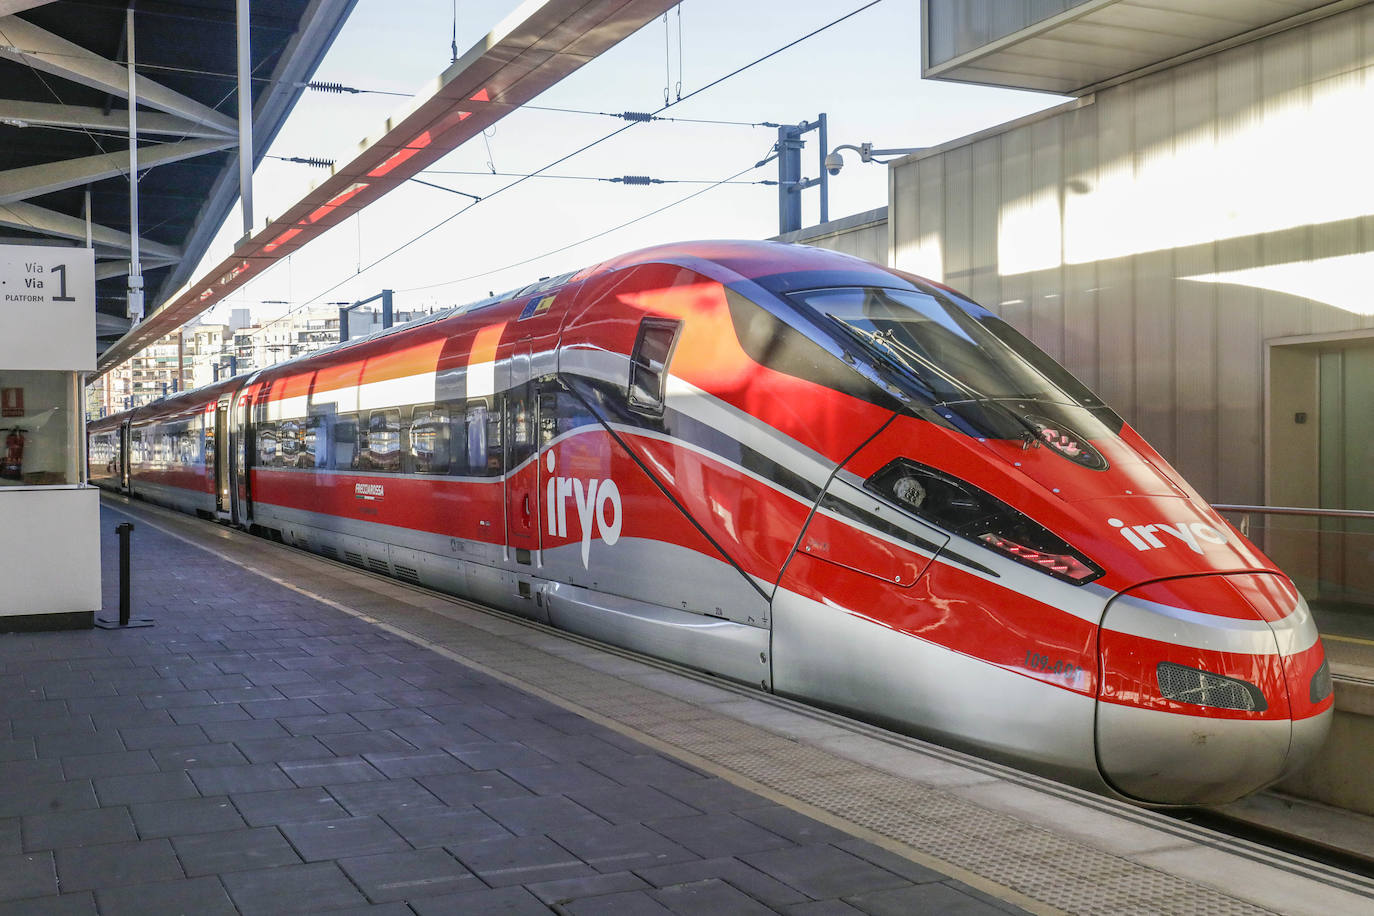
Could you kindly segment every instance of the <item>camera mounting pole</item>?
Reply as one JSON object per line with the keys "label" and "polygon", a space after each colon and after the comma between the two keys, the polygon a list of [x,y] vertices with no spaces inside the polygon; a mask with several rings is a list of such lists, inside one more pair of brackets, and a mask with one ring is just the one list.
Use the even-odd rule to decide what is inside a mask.
{"label": "camera mounting pole", "polygon": [[[824,167],[828,143],[826,114],[822,112],[814,122],[778,126],[778,140],[773,149],[773,155],[757,163],[757,168],[777,158],[778,167],[779,235],[802,229],[801,191],[820,185],[820,223],[828,222],[828,175]],[[802,135],[814,130],[818,131],[819,147],[819,178],[802,179],[801,150],[806,145]]]}

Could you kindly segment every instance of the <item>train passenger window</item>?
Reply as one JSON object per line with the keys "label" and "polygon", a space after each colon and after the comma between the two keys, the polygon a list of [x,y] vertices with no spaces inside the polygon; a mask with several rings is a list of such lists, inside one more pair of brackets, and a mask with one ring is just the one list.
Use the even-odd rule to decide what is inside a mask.
{"label": "train passenger window", "polygon": [[524,385],[513,390],[505,399],[507,430],[505,460],[507,470],[516,468],[533,454],[535,446],[535,426],[534,407],[529,396],[529,385]]}
{"label": "train passenger window", "polygon": [[659,318],[646,318],[641,321],[631,360],[628,397],[631,409],[646,413],[659,414],[663,411],[667,370],[682,321]]}
{"label": "train passenger window", "polygon": [[301,421],[294,419],[282,421],[279,426],[279,442],[277,462],[279,466],[288,467],[296,467],[298,463],[300,448]]}
{"label": "train passenger window", "polygon": [[358,440],[358,422],[355,414],[343,414],[334,419],[332,424],[334,457],[328,465],[331,469],[341,470],[356,467]]}
{"label": "train passenger window", "polygon": [[415,473],[424,474],[448,474],[450,464],[450,453],[448,411],[442,407],[415,408],[410,428],[409,441],[409,453],[412,459]]}
{"label": "train passenger window", "polygon": [[502,446],[500,410],[491,408],[485,398],[468,402],[465,427],[465,440],[467,448],[467,464],[466,473],[471,476],[499,476],[502,468],[501,461]]}
{"label": "train passenger window", "polygon": [[192,430],[190,421],[184,421],[177,437],[177,462],[182,465],[193,465],[199,463],[198,444],[197,438]]}
{"label": "train passenger window", "polygon": [[308,417],[301,421],[300,446],[297,463],[299,467],[316,469],[324,455],[319,450],[320,438],[319,433],[323,418],[317,415]]}
{"label": "train passenger window", "polygon": [[359,458],[358,469],[386,472],[400,472],[400,419],[398,410],[372,411],[364,436],[360,436],[358,453]]}
{"label": "train passenger window", "polygon": [[599,421],[582,400],[551,378],[541,383],[540,404],[540,448],[545,447],[557,438],[582,427],[597,425]]}
{"label": "train passenger window", "polygon": [[265,422],[257,424],[258,467],[272,467],[277,465],[279,435],[277,423]]}

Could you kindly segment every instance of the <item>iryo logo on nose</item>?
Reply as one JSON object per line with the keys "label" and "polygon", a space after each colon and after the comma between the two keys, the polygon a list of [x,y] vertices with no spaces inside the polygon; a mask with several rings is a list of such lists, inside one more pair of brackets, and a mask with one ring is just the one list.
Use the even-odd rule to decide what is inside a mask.
{"label": "iryo logo on nose", "polygon": [[622,500],[617,484],[611,479],[587,479],[555,476],[556,459],[553,451],[548,451],[546,461],[546,467],[550,476],[546,486],[547,524],[549,536],[567,538],[567,504],[569,497],[573,499],[581,529],[581,556],[584,568],[588,567],[593,530],[597,530],[606,546],[616,545],[621,532],[623,516]]}
{"label": "iryo logo on nose", "polygon": [[1204,552],[1200,541],[1223,546],[1229,542],[1225,532],[1212,526],[1196,522],[1190,524],[1182,522],[1175,525],[1160,523],[1146,525],[1128,526],[1121,519],[1109,518],[1107,523],[1119,530],[1124,539],[1139,551],[1163,548],[1167,545],[1157,536],[1155,532],[1171,535],[1200,555]]}

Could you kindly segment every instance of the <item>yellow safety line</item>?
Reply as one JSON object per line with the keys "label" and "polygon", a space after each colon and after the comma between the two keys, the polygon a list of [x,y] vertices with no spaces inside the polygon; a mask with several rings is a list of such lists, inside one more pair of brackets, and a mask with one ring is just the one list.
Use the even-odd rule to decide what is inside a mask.
{"label": "yellow safety line", "polygon": [[1374,640],[1362,638],[1324,634],[1321,637],[1323,641],[1332,641],[1374,646]]}

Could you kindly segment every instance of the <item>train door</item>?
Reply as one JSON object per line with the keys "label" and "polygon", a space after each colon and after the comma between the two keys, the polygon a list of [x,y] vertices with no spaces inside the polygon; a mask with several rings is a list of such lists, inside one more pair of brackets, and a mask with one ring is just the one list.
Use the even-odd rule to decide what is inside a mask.
{"label": "train door", "polygon": [[221,520],[229,520],[231,505],[230,492],[230,451],[228,437],[230,402],[229,395],[220,397],[214,415],[214,446],[213,461],[216,496],[216,515]]}
{"label": "train door", "polygon": [[252,521],[251,484],[249,471],[255,446],[252,440],[251,417],[251,397],[241,392],[235,400],[231,415],[231,441],[230,448],[232,460],[230,464],[230,513],[233,524],[248,526]]}
{"label": "train door", "polygon": [[531,371],[532,344],[527,337],[516,344],[510,359],[510,384],[504,399],[505,482],[507,543],[518,563],[532,564],[533,553],[540,547],[537,514],[540,469],[536,460],[537,422],[537,403]]}

